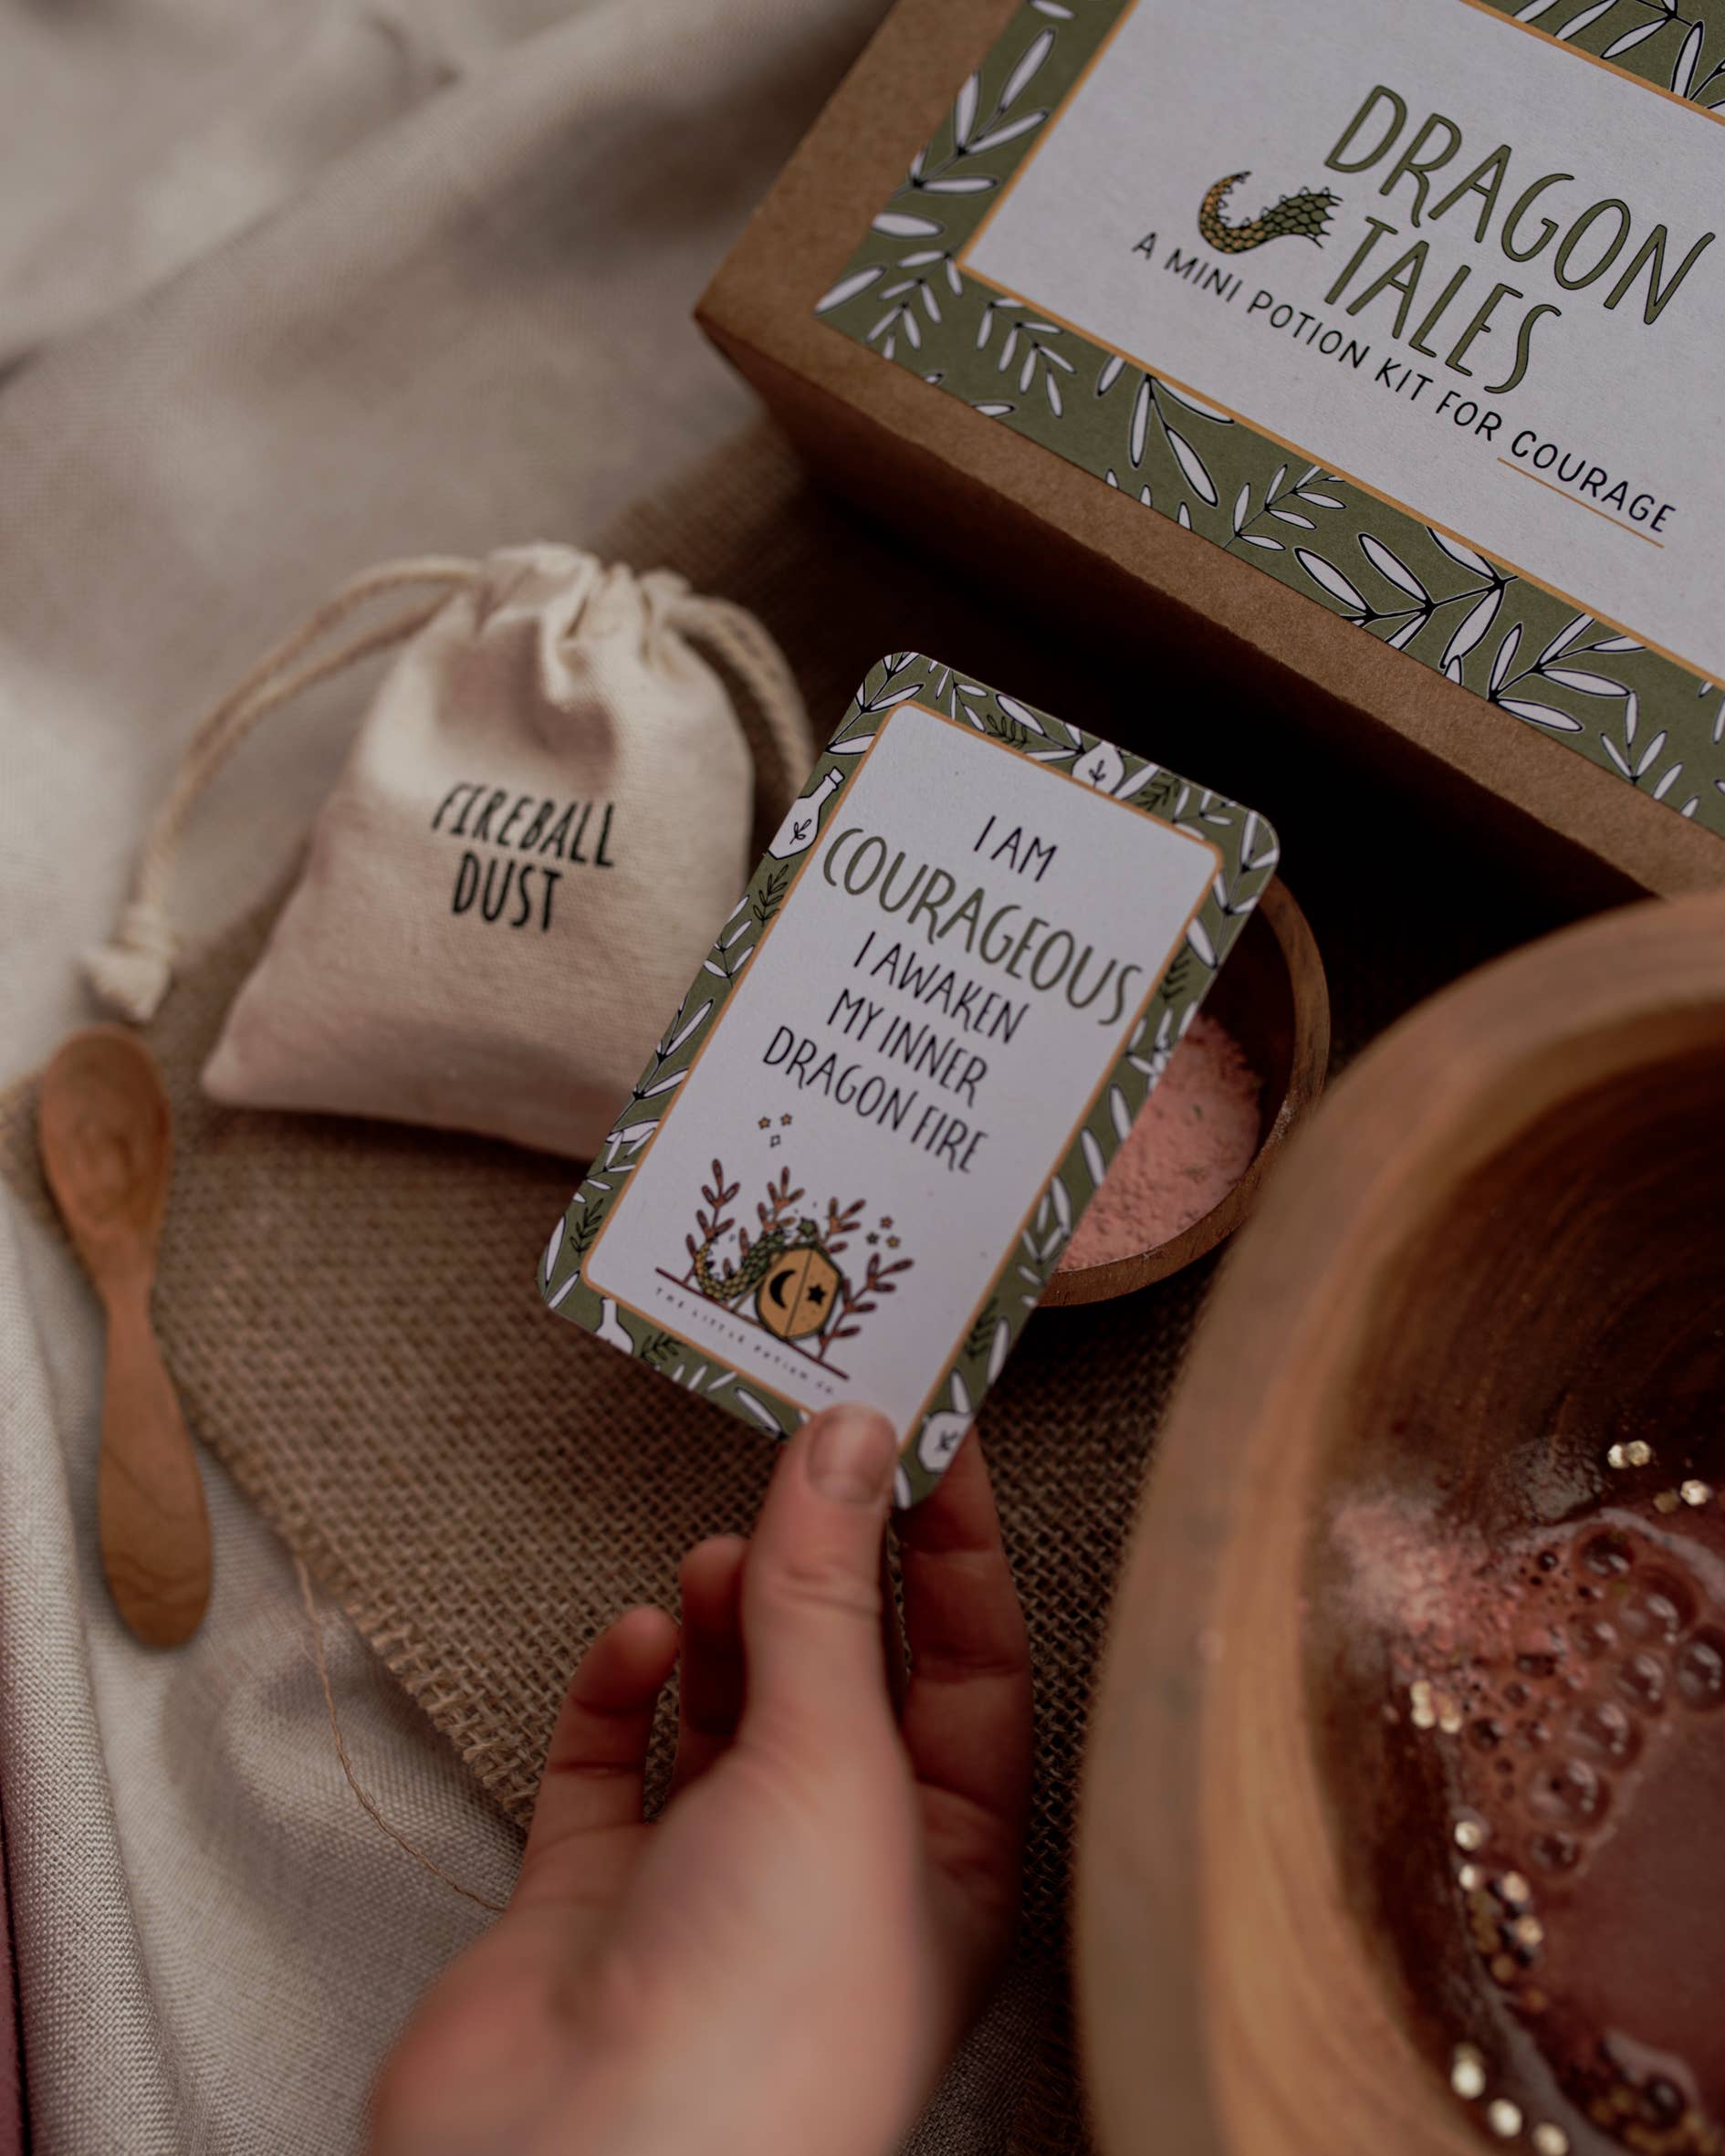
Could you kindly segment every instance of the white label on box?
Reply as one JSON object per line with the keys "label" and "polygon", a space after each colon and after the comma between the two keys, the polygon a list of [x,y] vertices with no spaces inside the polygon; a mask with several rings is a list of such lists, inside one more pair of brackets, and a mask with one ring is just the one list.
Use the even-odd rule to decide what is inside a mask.
{"label": "white label on box", "polygon": [[[963,268],[1521,571],[1709,677],[1725,673],[1725,611],[1718,604],[1718,549],[1725,521],[1725,435],[1718,399],[1725,327],[1725,241],[1712,236],[1725,201],[1725,128],[1702,110],[1624,78],[1464,0],[1327,0],[1320,15],[1274,0],[1197,6],[1136,0],[965,251]],[[1327,190],[1336,198],[1315,241],[1297,207],[1277,204]]]}

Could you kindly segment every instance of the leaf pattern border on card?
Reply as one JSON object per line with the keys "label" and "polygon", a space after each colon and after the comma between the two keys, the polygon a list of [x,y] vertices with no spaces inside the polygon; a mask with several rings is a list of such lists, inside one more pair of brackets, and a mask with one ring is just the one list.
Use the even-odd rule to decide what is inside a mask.
{"label": "leaf pattern border on card", "polygon": [[[1119,19],[1129,0],[1027,0],[986,59],[961,87],[951,110],[815,312],[839,331],[1266,572],[1703,827],[1725,837],[1725,696],[1717,685],[1413,515],[1290,453],[1249,426],[962,271],[957,260],[995,200]],[[1516,6],[1483,0],[1481,5],[1720,112],[1725,124],[1725,0],[1536,0]]]}
{"label": "leaf pattern border on card", "polygon": [[[1037,1303],[1130,1125],[1160,1077],[1280,860],[1277,835],[1261,815],[917,653],[897,653],[873,667],[807,782],[806,798],[838,775],[817,812],[823,831],[885,714],[913,698],[985,736],[1216,847],[1222,864],[1126,1045],[1000,1266],[919,1428],[905,1442],[894,1494],[901,1506],[915,1502],[937,1482]],[[754,953],[775,908],[784,864],[768,855],[720,931],[701,969],[549,1240],[540,1263],[539,1285],[547,1304],[695,1394],[776,1435],[789,1434],[803,1418],[798,1406],[592,1290],[581,1276],[582,1261]]]}

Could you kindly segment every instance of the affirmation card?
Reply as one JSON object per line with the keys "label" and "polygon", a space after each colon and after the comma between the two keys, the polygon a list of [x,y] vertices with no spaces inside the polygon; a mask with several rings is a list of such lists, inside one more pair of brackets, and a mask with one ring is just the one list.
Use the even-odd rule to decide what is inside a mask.
{"label": "affirmation card", "polygon": [[903,1433],[897,1501],[911,1504],[937,1481],[1054,1271],[1072,1230],[1278,863],[1277,838],[1262,816],[920,654],[901,653],[874,666],[727,922],[545,1250],[540,1288],[551,1307],[685,1387],[777,1435],[842,1398],[879,1408]]}

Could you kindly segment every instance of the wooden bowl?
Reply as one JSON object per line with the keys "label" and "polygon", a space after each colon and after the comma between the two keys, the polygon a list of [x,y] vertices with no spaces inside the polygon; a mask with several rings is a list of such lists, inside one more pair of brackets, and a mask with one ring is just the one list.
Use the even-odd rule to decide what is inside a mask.
{"label": "wooden bowl", "polygon": [[1478,2156],[1481,2146],[1529,2150],[1531,2127],[1497,2139],[1449,2088],[1428,1984],[1396,1939],[1385,1881],[1455,1862],[1439,1829],[1385,1803],[1383,1642],[1364,1620],[1337,1621],[1337,1523],[1362,1496],[1432,1503],[1486,1534],[1523,1532],[1602,1502],[1606,1442],[1629,1427],[1705,1432],[1725,1452],[1725,894],[1607,915],[1482,971],[1419,1009],[1349,1072],[1292,1148],[1212,1300],[1168,1421],[1113,1617],[1086,1771],[1079,1856],[1079,1986],[1096,2124],[1107,2156]]}
{"label": "wooden bowl", "polygon": [[1323,1088],[1329,1055],[1331,1013],[1322,963],[1307,921],[1285,885],[1277,878],[1266,889],[1203,1006],[1232,1035],[1262,1081],[1260,1147],[1246,1172],[1218,1205],[1165,1243],[1115,1261],[1056,1272],[1041,1299],[1040,1309],[1088,1303],[1132,1293],[1176,1272],[1217,1246],[1251,1213],[1265,1177],[1294,1126]]}

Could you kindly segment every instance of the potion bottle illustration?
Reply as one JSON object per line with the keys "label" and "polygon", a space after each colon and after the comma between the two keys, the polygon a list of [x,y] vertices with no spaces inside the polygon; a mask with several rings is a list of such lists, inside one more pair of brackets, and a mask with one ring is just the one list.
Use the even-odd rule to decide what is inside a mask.
{"label": "potion bottle illustration", "polygon": [[793,802],[767,850],[772,857],[782,861],[793,858],[807,850],[818,833],[821,806],[843,780],[840,769],[830,769],[814,787]]}

